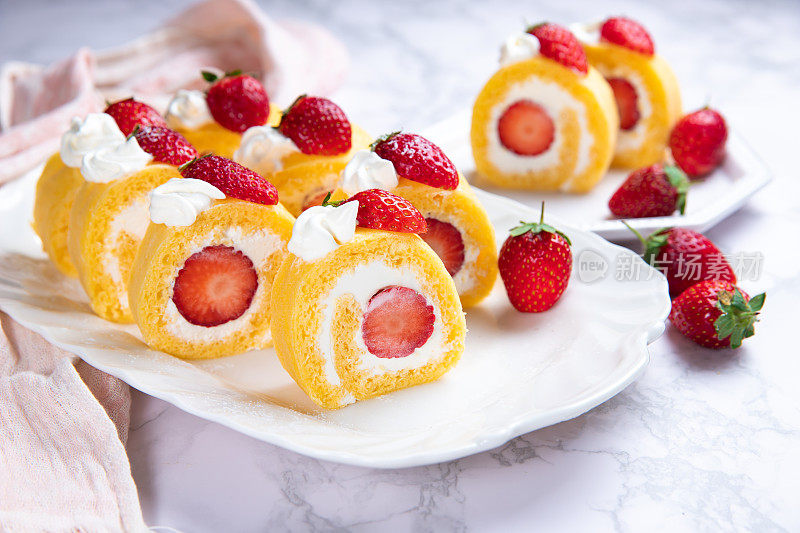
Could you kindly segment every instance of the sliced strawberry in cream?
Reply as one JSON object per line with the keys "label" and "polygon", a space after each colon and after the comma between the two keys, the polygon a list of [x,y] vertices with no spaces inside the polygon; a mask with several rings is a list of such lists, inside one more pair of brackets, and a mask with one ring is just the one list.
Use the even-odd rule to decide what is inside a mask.
{"label": "sliced strawberry in cream", "polygon": [[444,264],[449,274],[453,277],[462,268],[465,256],[465,251],[463,239],[461,233],[456,227],[449,223],[432,218],[426,218],[427,228],[427,232],[420,235],[423,239],[436,253]]}
{"label": "sliced strawberry in cream", "polygon": [[623,78],[609,78],[607,81],[611,87],[617,104],[620,120],[620,129],[625,130],[629,130],[634,127],[639,120],[640,116],[638,105],[638,96],[635,89],[631,83]]}
{"label": "sliced strawberry in cream", "polygon": [[545,152],[553,142],[555,131],[554,123],[543,107],[529,100],[519,100],[507,108],[498,121],[498,132],[501,143],[509,150],[517,154],[525,156],[534,156]]}
{"label": "sliced strawberry in cream", "polygon": [[433,334],[435,318],[434,310],[422,294],[410,288],[396,285],[392,285],[379,290],[369,301],[363,318],[362,331],[362,338],[369,352],[377,357],[384,358],[396,358],[409,356],[418,348],[424,345]]}
{"label": "sliced strawberry in cream", "polygon": [[189,322],[196,325],[210,327],[217,326],[238,318],[244,314],[250,306],[258,286],[257,274],[249,257],[229,246],[218,245],[207,247],[189,257],[185,262],[174,283],[172,300],[181,315]]}

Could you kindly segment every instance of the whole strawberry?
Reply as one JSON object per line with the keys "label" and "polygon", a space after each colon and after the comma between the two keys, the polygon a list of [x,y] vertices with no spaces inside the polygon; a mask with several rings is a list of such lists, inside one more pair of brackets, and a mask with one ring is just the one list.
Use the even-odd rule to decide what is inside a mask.
{"label": "whole strawberry", "polygon": [[172,165],[179,166],[190,161],[199,155],[194,146],[179,133],[166,127],[145,125],[135,127],[133,134],[136,138],[139,145],[143,150],[152,155],[155,161]]}
{"label": "whole strawberry", "polygon": [[636,52],[650,56],[654,55],[654,45],[651,37],[646,29],[639,23],[631,19],[624,17],[611,17],[602,24],[600,31],[601,40],[627,48]]}
{"label": "whole strawberry", "polygon": [[341,108],[330,100],[325,98],[302,95],[285,111],[278,128],[281,133],[292,140],[303,154],[332,156],[347,153],[352,147],[352,128],[349,120]]}
{"label": "whole strawberry", "polygon": [[538,38],[540,45],[540,54],[582,74],[588,74],[588,63],[584,49],[576,37],[567,29],[559,25],[545,22],[528,28],[527,32]]}
{"label": "whole strawberry", "polygon": [[678,166],[690,177],[702,177],[713,171],[722,161],[725,155],[725,146],[728,133],[726,124],[722,115],[715,110],[706,107],[682,117],[672,130],[669,141],[669,145],[673,158]]}
{"label": "whole strawberry", "polygon": [[673,228],[660,230],[645,238],[631,228],[644,245],[643,259],[649,264],[662,271],[668,282],[670,294],[675,297],[696,283],[709,280],[717,280],[736,283],[735,273],[724,255],[709,239],[700,233],[686,228]]}
{"label": "whole strawberry", "polygon": [[[344,201],[333,205],[354,201],[358,201],[357,225],[361,227],[407,233],[426,233],[427,227],[425,219],[412,203],[405,199],[382,189],[371,189],[357,193]],[[322,205],[332,205],[325,201]]]}
{"label": "whole strawberry", "polygon": [[396,132],[381,137],[372,144],[371,148],[381,158],[391,161],[398,176],[434,187],[449,190],[457,189],[459,177],[456,167],[438,146],[418,134]]}
{"label": "whole strawberry", "polygon": [[263,177],[231,160],[226,158],[214,155],[206,155],[189,162],[179,168],[181,175],[185,178],[199,179],[207,182],[216,187],[227,196],[265,205],[274,205],[278,203],[278,193],[275,187]]}
{"label": "whole strawberry", "polygon": [[206,93],[206,99],[209,110],[215,121],[225,128],[235,132],[241,133],[251,127],[263,125],[267,122],[270,110],[267,92],[261,83],[253,77],[241,74],[238,70],[227,74],[221,78],[212,73],[203,71],[203,76],[206,81],[213,82]]}
{"label": "whole strawberry", "polygon": [[500,251],[498,262],[499,271],[511,303],[519,312],[542,312],[551,308],[559,299],[568,285],[572,264],[571,244],[567,236],[543,221],[544,207],[542,205],[542,213],[539,224],[522,222],[520,226],[513,228]]}
{"label": "whole strawberry", "polygon": [[149,125],[167,127],[165,120],[154,108],[142,102],[137,101],[131,97],[108,105],[104,112],[113,117],[123,134],[127,137],[133,132],[137,125]]}
{"label": "whole strawberry", "polygon": [[676,209],[683,215],[685,211],[686,198],[689,182],[685,174],[678,167],[657,164],[633,171],[612,196],[608,204],[611,211],[616,217],[625,218],[635,218],[665,216],[672,214]]}
{"label": "whole strawberry", "polygon": [[693,285],[673,300],[670,322],[687,337],[702,346],[710,348],[721,348],[725,347],[738,348],[744,339],[754,335],[754,325],[766,299],[764,293],[751,298],[731,282],[709,280]]}

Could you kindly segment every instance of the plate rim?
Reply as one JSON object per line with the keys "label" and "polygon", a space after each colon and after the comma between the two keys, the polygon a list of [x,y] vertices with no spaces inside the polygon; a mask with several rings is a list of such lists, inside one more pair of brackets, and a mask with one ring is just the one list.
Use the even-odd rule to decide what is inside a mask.
{"label": "plate rim", "polygon": [[[167,402],[188,413],[219,424],[262,441],[314,458],[342,464],[371,468],[389,469],[423,466],[461,458],[496,448],[521,435],[575,418],[606,402],[621,392],[641,375],[650,360],[648,345],[662,335],[671,304],[666,288],[666,279],[656,271],[661,285],[662,306],[655,320],[631,330],[619,345],[625,349],[635,350],[636,354],[611,382],[595,384],[600,387],[596,392],[540,414],[520,413],[502,428],[489,433],[479,433],[455,447],[440,447],[431,451],[419,451],[400,456],[384,457],[377,455],[366,455],[321,448],[293,440],[280,433],[268,433],[243,425],[212,410],[204,408],[202,403],[191,401],[191,397],[181,392],[174,392],[169,388],[158,388],[143,382],[135,376],[141,370],[120,368],[100,362],[91,354],[92,347],[79,346],[66,340],[61,340],[54,330],[66,328],[54,324],[42,323],[29,319],[26,310],[33,311],[37,308],[28,303],[6,297],[0,290],[0,308],[20,324],[37,333],[56,346],[79,357],[99,369],[117,377],[136,389]],[[616,249],[635,255],[631,250],[611,242],[597,234],[565,223],[566,231],[583,233],[589,242],[604,248]],[[484,191],[475,186],[476,195],[489,197],[496,202],[508,204],[509,209],[531,211],[530,207],[503,196]],[[242,390],[228,388],[228,392],[244,399],[250,397]],[[194,366],[194,370],[216,380],[223,380]],[[11,295],[16,290],[26,292],[22,287],[11,287]]]}

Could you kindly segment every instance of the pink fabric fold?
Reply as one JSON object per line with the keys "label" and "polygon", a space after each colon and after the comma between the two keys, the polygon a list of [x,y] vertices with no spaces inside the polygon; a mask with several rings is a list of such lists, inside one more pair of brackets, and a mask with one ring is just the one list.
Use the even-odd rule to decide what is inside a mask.
{"label": "pink fabric fold", "polygon": [[[127,436],[130,404],[129,388],[117,380],[82,363],[80,376],[72,364],[73,356],[51,345],[40,336],[24,328],[0,311],[0,529],[11,532],[48,531],[146,531],[129,465],[120,435]],[[96,399],[81,377],[85,376],[98,395]],[[105,411],[98,399],[105,401]]]}
{"label": "pink fabric fold", "polygon": [[324,30],[314,25],[297,21],[277,22],[269,18],[252,0],[208,0],[191,7],[153,32],[121,46],[103,51],[82,49],[71,57],[48,67],[16,62],[5,64],[0,74],[0,185],[35,167],[57,149],[59,137],[66,128],[71,117],[102,109],[104,100],[114,100],[134,96],[163,109],[171,95],[180,88],[198,88],[204,86],[198,72],[203,68],[214,67],[226,71],[241,69],[263,79],[272,100],[286,105],[301,93],[328,94],[342,83],[348,65],[347,54],[341,43]]}
{"label": "pink fabric fold", "polygon": [[[199,69],[213,67],[228,71],[239,68],[263,78],[272,100],[285,106],[299,93],[327,94],[340,85],[347,67],[347,54],[342,45],[323,29],[301,22],[275,22],[264,14],[252,0],[208,0],[191,7],[150,34],[113,49],[97,52],[86,48],[50,66],[11,62],[0,69],[0,196],[5,183],[33,169],[58,149],[59,139],[72,117],[103,109],[105,101],[134,96],[162,109],[177,88],[201,88]],[[0,531],[139,531],[145,528],[125,449],[130,415],[129,386],[62,351],[0,312]]]}

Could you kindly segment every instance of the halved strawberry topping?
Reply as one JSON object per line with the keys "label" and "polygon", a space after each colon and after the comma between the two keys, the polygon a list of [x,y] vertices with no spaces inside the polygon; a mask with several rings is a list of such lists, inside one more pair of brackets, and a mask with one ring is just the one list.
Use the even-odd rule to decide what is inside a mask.
{"label": "halved strawberry topping", "polygon": [[464,263],[465,251],[463,239],[461,233],[456,227],[449,223],[438,220],[434,218],[426,218],[427,228],[427,232],[421,235],[423,239],[436,253],[444,264],[449,274],[453,276],[460,270]]}
{"label": "halved strawberry topping", "polygon": [[265,205],[274,205],[278,203],[278,193],[276,188],[267,180],[255,172],[233,161],[223,157],[214,155],[205,155],[180,167],[180,171],[183,177],[203,180],[218,188],[227,196]]}
{"label": "halved strawberry topping", "polygon": [[528,28],[527,32],[538,38],[540,45],[540,52],[543,56],[553,60],[584,75],[588,73],[588,63],[584,49],[574,34],[567,29],[559,25],[551,23],[542,23]]}
{"label": "halved strawberry topping", "polygon": [[270,112],[269,98],[261,82],[250,76],[241,74],[236,70],[220,79],[208,72],[203,73],[205,80],[213,82],[206,95],[206,99],[209,110],[215,121],[225,128],[235,132],[241,133],[251,127],[266,124]]}
{"label": "halved strawberry topping", "polygon": [[382,189],[370,189],[355,194],[343,203],[355,200],[359,202],[357,217],[358,226],[368,228],[407,233],[424,233],[427,227],[425,219],[412,203],[406,199],[388,192]]}
{"label": "halved strawberry topping", "polygon": [[380,138],[373,143],[372,148],[376,154],[382,158],[392,162],[398,176],[407,179],[445,190],[453,190],[457,188],[459,183],[459,177],[456,167],[440,147],[422,136],[411,133],[391,133]]}
{"label": "halved strawberry topping", "polygon": [[137,101],[132,98],[128,98],[108,105],[104,112],[113,117],[118,126],[125,136],[131,135],[137,125],[149,125],[167,127],[165,120],[154,108],[142,102]]}
{"label": "halved strawberry topping", "polygon": [[606,20],[602,25],[600,30],[601,40],[627,48],[636,52],[650,56],[654,55],[654,45],[651,37],[645,28],[637,22],[631,19],[623,17],[613,17]]}
{"label": "halved strawberry topping", "polygon": [[532,156],[542,153],[548,149],[553,141],[555,132],[554,123],[543,107],[529,100],[520,100],[511,105],[502,115],[498,122],[498,133],[502,144],[511,151],[519,155]]}
{"label": "halved strawberry topping", "polygon": [[623,78],[609,78],[607,81],[611,87],[617,104],[620,121],[620,128],[623,130],[628,130],[634,127],[638,121],[640,117],[638,106],[638,96],[636,90],[630,82]]}
{"label": "halved strawberry topping", "polygon": [[133,134],[142,149],[153,156],[154,161],[179,166],[199,156],[193,145],[181,134],[166,127],[147,125],[135,127]]}
{"label": "halved strawberry topping", "polygon": [[174,284],[172,300],[181,315],[190,323],[201,326],[211,327],[226,323],[243,315],[250,306],[258,285],[258,278],[252,262],[247,256],[231,247],[222,245],[207,247],[189,257],[179,272]]}
{"label": "halved strawberry topping", "polygon": [[418,348],[424,345],[433,333],[435,319],[434,310],[422,294],[408,287],[393,285],[379,290],[370,300],[365,311],[362,326],[362,338],[369,352],[377,357],[384,358],[396,358],[409,356]]}
{"label": "halved strawberry topping", "polygon": [[346,153],[352,148],[352,128],[348,118],[342,109],[332,101],[325,98],[302,95],[286,110],[278,127],[281,133],[292,140],[302,153],[307,154],[332,156]]}

